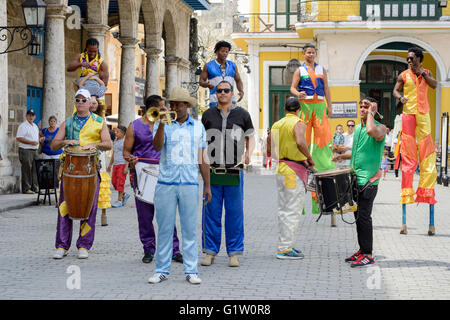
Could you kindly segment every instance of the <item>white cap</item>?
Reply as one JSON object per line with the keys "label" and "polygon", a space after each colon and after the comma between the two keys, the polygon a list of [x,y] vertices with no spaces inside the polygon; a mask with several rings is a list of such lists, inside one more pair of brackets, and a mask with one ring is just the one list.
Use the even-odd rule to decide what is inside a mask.
{"label": "white cap", "polygon": [[75,97],[76,96],[81,95],[86,98],[89,99],[91,98],[91,95],[89,91],[85,89],[79,89],[76,93]]}

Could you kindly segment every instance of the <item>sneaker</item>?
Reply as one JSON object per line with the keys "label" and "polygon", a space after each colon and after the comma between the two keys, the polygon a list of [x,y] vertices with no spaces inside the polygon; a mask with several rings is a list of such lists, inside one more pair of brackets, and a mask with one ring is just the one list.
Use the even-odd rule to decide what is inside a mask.
{"label": "sneaker", "polygon": [[235,256],[231,256],[229,260],[229,267],[239,267],[240,265],[240,263],[237,255],[233,255]]}
{"label": "sneaker", "polygon": [[59,248],[59,250],[58,248],[53,256],[53,259],[61,259],[66,256],[67,256],[68,252],[61,248]]}
{"label": "sneaker", "polygon": [[111,205],[113,209],[114,208],[119,208],[123,206],[123,205],[122,201],[118,200]]}
{"label": "sneaker", "polygon": [[159,283],[163,281],[168,280],[168,275],[161,273],[155,273],[153,276],[148,279],[148,282],[154,284]]}
{"label": "sneaker", "polygon": [[143,259],[142,257],[142,262],[145,263],[151,263],[154,258],[154,253],[149,252],[145,252]]}
{"label": "sneaker", "polygon": [[215,256],[207,254],[206,254],[205,258],[201,261],[201,265],[204,266],[208,266],[212,265],[215,259]]}
{"label": "sneaker", "polygon": [[88,250],[84,248],[79,248],[78,255],[78,259],[87,259],[89,255],[88,252]]}
{"label": "sneaker", "polygon": [[186,279],[189,283],[194,284],[200,284],[202,280],[199,278],[197,274],[187,274],[186,277]]}
{"label": "sneaker", "polygon": [[179,254],[176,254],[172,256],[172,260],[179,263],[183,263],[183,257],[181,253],[177,253]]}
{"label": "sneaker", "polygon": [[122,199],[122,205],[125,206],[127,201],[129,200],[130,196],[130,194],[124,193]]}
{"label": "sneaker", "polygon": [[294,248],[292,248],[292,249],[286,252],[277,252],[277,258],[280,259],[303,259],[304,257],[303,253],[299,250],[297,250]]}
{"label": "sneaker", "polygon": [[362,253],[356,261],[352,262],[351,267],[357,267],[366,266],[374,263],[375,262],[373,256],[372,258],[367,255],[363,254]]}
{"label": "sneaker", "polygon": [[35,192],[33,190],[29,189],[25,192],[23,193],[28,194],[35,194]]}
{"label": "sneaker", "polygon": [[358,260],[359,256],[363,255],[362,254],[361,250],[359,250],[356,252],[351,256],[345,259],[345,262],[353,262]]}

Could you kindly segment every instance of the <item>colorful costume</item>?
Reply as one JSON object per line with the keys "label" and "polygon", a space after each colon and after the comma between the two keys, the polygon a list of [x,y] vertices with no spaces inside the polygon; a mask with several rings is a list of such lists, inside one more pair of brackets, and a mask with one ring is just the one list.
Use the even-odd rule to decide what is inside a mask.
{"label": "colorful costume", "polygon": [[[309,71],[305,63],[299,67],[300,78],[297,90],[300,92],[305,91],[307,96],[306,98],[300,100],[301,108],[301,119],[306,123],[306,140],[310,150],[312,145],[312,157],[315,164],[315,169],[320,172],[336,168],[335,164],[332,160],[333,155],[331,150],[332,142],[332,136],[327,114],[327,104],[324,100],[324,92],[325,88],[324,81],[324,70],[322,66],[315,64],[315,71]],[[313,213],[319,213],[317,205],[313,200]],[[314,142],[311,138],[312,129],[314,129]]]}
{"label": "colorful costume", "polygon": [[[225,69],[222,69],[220,64],[215,60],[207,62],[206,67],[208,74],[208,79],[213,86],[216,86],[212,89],[210,89],[210,95],[209,99],[210,103],[210,106],[217,106],[217,102],[216,89],[217,85],[222,81],[226,81],[230,83],[234,90],[235,84],[236,65],[234,62],[227,60],[226,61]],[[233,98],[233,103],[236,103],[234,99]]]}
{"label": "colorful costume", "polygon": [[[103,126],[103,121],[102,117],[96,115],[91,112],[90,115],[84,125],[78,121],[76,114],[66,120],[65,125],[66,139],[71,140],[78,140],[81,146],[93,143],[101,142],[100,133]],[[62,175],[60,185],[60,195],[58,211],[57,229],[55,245],[56,249],[62,249],[65,251],[69,250],[72,240],[73,220],[69,218],[67,207],[65,200],[63,186],[63,181],[64,177]],[[77,244],[78,249],[83,248],[88,250],[91,248],[94,241],[96,216],[97,212],[100,186],[100,174],[98,174],[97,187],[92,208],[88,219],[80,221],[80,229]]]}
{"label": "colorful costume", "polygon": [[[437,176],[436,163],[436,155],[433,140],[431,134],[431,122],[429,112],[430,107],[427,99],[428,85],[426,81],[421,75],[417,77],[410,68],[402,72],[404,97],[408,99],[403,106],[401,147],[402,173],[402,186],[400,203],[407,204],[418,202],[436,204],[434,188]],[[420,174],[419,185],[416,192],[417,196],[414,201],[413,176],[419,162]],[[424,71],[429,74],[428,70]]]}
{"label": "colorful costume", "polygon": [[83,52],[80,56],[80,63],[89,63],[90,67],[91,68],[80,67],[78,70],[78,77],[85,77],[89,74],[98,74],[100,69],[100,67],[103,61],[103,58],[99,57],[98,53],[94,59],[89,61],[89,58],[87,52]]}

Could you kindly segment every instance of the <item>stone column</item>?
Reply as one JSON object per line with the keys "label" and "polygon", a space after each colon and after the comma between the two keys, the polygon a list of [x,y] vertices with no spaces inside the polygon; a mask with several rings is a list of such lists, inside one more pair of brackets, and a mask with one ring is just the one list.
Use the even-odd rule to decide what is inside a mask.
{"label": "stone column", "polygon": [[[248,91],[246,94],[248,98],[248,110],[251,116],[252,122],[255,129],[258,134],[259,134],[260,123],[259,119],[260,111],[259,94],[255,94],[259,92],[259,69],[258,44],[249,44],[248,48],[249,58],[249,65],[251,71],[248,84]],[[267,105],[261,108],[267,108],[263,110],[264,112],[264,118],[268,118],[269,110]],[[245,76],[244,74],[240,76]]]}
{"label": "stone column", "polygon": [[134,38],[120,37],[119,40],[122,44],[120,77],[119,98],[119,113],[118,124],[128,127],[131,122],[135,120],[136,111],[135,96],[136,85],[135,76],[135,70],[136,66],[135,59],[135,49],[138,39]]}
{"label": "stone column", "polygon": [[146,75],[145,96],[147,97],[151,95],[159,95],[159,57],[162,50],[154,48],[147,48],[143,50],[147,53],[146,68]]}
{"label": "stone column", "polygon": [[[3,158],[0,162],[0,194],[13,192],[16,180],[13,176],[13,169],[10,162],[7,157],[8,155],[8,54],[0,54],[0,88],[4,89],[3,94],[0,94],[0,141],[1,153]],[[0,21],[7,22],[7,14],[6,1],[0,1]],[[4,51],[6,49],[7,41],[0,41],[0,51]]]}
{"label": "stone column", "polygon": [[66,118],[65,73],[66,66],[65,57],[65,45],[64,24],[68,7],[63,4],[51,4],[49,3],[47,7],[45,45],[44,76],[43,112],[42,117],[44,124],[50,116],[55,115],[59,122]]}
{"label": "stone column", "polygon": [[166,75],[165,94],[166,98],[168,98],[175,87],[179,86],[178,81],[178,64],[179,58],[175,56],[167,56],[166,59]]}
{"label": "stone column", "polygon": [[105,58],[105,47],[106,33],[110,28],[109,26],[101,24],[83,24],[83,29],[87,30],[88,36],[88,38],[96,38],[99,42],[99,51],[102,57]]}

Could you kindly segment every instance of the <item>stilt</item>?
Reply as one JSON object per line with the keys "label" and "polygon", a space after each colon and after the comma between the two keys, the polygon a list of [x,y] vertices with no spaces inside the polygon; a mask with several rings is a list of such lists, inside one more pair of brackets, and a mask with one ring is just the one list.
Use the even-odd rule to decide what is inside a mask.
{"label": "stilt", "polygon": [[107,226],[108,224],[107,222],[106,209],[102,209],[101,222],[101,226]]}
{"label": "stilt", "polygon": [[430,236],[435,235],[434,217],[434,204],[430,204],[429,207],[429,226],[428,235]]}
{"label": "stilt", "polygon": [[402,226],[400,232],[400,234],[407,234],[406,217],[406,204],[402,204]]}
{"label": "stilt", "polygon": [[331,227],[337,227],[336,220],[336,214],[331,214]]}

